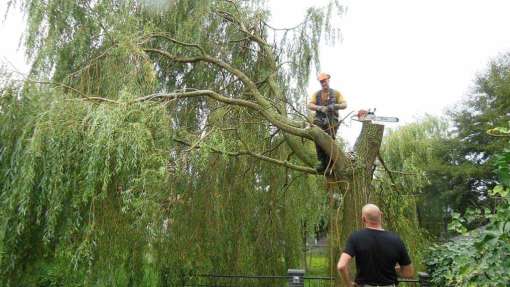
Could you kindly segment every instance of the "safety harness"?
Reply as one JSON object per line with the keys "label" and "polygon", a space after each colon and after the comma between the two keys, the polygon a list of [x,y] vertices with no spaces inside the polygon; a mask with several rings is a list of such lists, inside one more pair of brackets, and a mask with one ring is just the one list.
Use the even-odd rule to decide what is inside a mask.
{"label": "safety harness", "polygon": [[[328,113],[324,113],[320,111],[316,111],[315,117],[319,124],[323,126],[330,125],[336,126],[339,122],[339,115],[338,110],[329,111],[328,109]],[[334,90],[330,88],[328,91],[328,97],[327,104],[323,106],[327,106],[331,104],[337,104],[336,99],[336,95],[335,90]],[[316,105],[320,106],[324,105],[322,103],[322,99],[321,94],[322,90],[319,90],[316,94]]]}

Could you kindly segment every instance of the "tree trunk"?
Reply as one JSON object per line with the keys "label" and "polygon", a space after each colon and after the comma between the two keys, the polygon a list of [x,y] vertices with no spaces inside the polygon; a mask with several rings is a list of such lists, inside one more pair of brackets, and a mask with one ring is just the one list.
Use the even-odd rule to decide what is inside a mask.
{"label": "tree trunk", "polygon": [[331,274],[337,274],[336,265],[338,259],[345,244],[347,237],[354,231],[363,227],[361,220],[361,210],[364,205],[374,200],[372,197],[372,180],[375,160],[379,152],[383,136],[384,126],[367,122],[363,122],[362,130],[355,144],[353,155],[345,157],[343,165],[343,169],[338,171],[338,165],[335,165],[335,176],[327,179],[330,207],[329,241],[330,247],[330,270]]}

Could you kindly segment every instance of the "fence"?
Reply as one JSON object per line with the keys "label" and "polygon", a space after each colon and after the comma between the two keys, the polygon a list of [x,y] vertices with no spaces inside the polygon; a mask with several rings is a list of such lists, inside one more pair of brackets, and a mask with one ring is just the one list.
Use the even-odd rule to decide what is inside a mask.
{"label": "fence", "polygon": [[[241,275],[217,275],[211,274],[190,276],[183,286],[186,287],[335,287],[335,277],[309,276],[305,276],[303,270],[289,269],[287,275],[283,276],[265,276],[253,275],[249,276]],[[430,279],[427,273],[418,273],[418,279],[399,279],[399,287],[430,287]]]}

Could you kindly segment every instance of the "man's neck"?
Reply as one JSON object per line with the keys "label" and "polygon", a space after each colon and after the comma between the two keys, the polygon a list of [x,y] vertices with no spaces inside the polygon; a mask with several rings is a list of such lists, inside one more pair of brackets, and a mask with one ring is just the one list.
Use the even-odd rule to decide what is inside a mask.
{"label": "man's neck", "polygon": [[367,224],[364,226],[368,229],[380,230],[384,230],[381,225],[377,225]]}

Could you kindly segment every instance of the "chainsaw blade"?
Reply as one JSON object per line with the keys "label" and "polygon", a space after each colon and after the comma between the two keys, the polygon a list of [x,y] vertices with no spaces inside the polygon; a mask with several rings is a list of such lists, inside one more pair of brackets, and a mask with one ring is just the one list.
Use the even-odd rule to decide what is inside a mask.
{"label": "chainsaw blade", "polygon": [[360,121],[368,121],[385,122],[399,122],[399,119],[396,117],[389,117],[377,116],[369,114],[365,116],[357,119]]}

